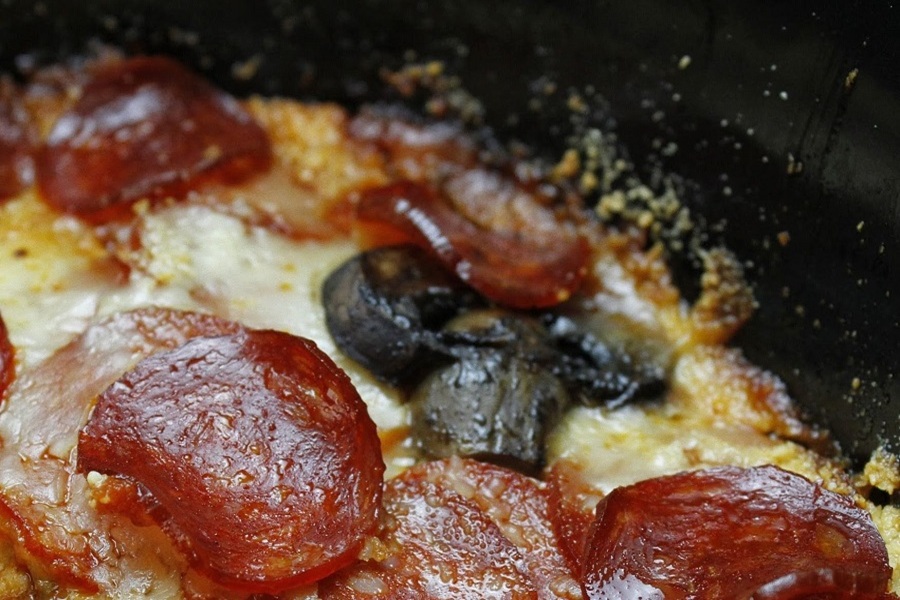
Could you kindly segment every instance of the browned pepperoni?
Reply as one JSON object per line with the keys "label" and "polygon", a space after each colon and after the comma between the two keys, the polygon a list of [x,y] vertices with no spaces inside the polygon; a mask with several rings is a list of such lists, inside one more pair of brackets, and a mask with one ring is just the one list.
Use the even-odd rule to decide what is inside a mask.
{"label": "browned pepperoni", "polygon": [[215,317],[162,309],[145,309],[117,314],[89,327],[86,331],[35,368],[22,373],[9,388],[7,402],[0,416],[0,516],[15,530],[17,553],[27,555],[56,581],[95,591],[131,577],[121,563],[121,557],[138,556],[143,552],[165,555],[165,548],[143,548],[147,540],[128,518],[98,513],[85,477],[76,474],[72,455],[93,399],[144,356],[184,344],[188,339],[202,335],[221,335],[238,331],[239,325]]}
{"label": "browned pepperoni", "polygon": [[[357,207],[357,221],[362,232],[377,243],[391,243],[408,240],[430,250],[463,280],[487,297],[505,305],[518,308],[530,308],[551,306],[566,300],[579,286],[585,274],[588,255],[587,245],[581,237],[562,228],[532,227],[521,221],[518,227],[507,228],[504,219],[492,214],[488,223],[478,223],[454,208],[438,191],[427,185],[405,181],[368,190],[363,193]],[[477,219],[477,208],[468,205],[466,212]],[[482,196],[486,208],[489,196]]]}
{"label": "browned pepperoni", "polygon": [[583,562],[582,586],[588,598],[703,599],[877,597],[886,594],[892,573],[884,543],[867,512],[856,506],[850,498],[830,492],[798,475],[770,466],[747,469],[725,467],[652,479],[614,490],[599,503]]}
{"label": "browned pepperoni", "polygon": [[451,489],[475,503],[499,528],[521,553],[525,570],[531,578],[541,600],[565,599],[576,600],[582,597],[579,587],[566,563],[550,521],[547,491],[541,483],[516,471],[469,459],[452,458],[423,464],[412,469],[406,477],[417,477]]}
{"label": "browned pepperoni", "polygon": [[146,358],[101,394],[78,443],[78,470],[120,475],[141,483],[165,511],[162,525],[191,558],[194,566],[222,585],[254,591],[275,592],[322,578],[353,560],[378,517],[384,468],[377,431],[350,379],[310,341],[277,331],[248,331],[226,336],[196,339],[175,350]]}
{"label": "browned pepperoni", "polygon": [[384,496],[385,516],[381,539],[384,545],[384,558],[358,563],[320,585],[320,594],[325,600],[361,599],[396,600],[410,598],[442,600],[499,599],[534,599],[538,597],[528,574],[523,571],[521,554],[500,529],[475,503],[448,487],[428,481],[415,472],[408,471],[387,483]]}
{"label": "browned pepperoni", "polygon": [[0,202],[15,195],[33,182],[33,167],[34,136],[26,111],[19,101],[12,85],[0,79]]}
{"label": "browned pepperoni", "polygon": [[855,572],[841,569],[823,568],[810,571],[794,572],[766,584],[753,593],[751,600],[897,600],[899,596],[884,590],[884,578],[867,573]]}
{"label": "browned pepperoni", "polygon": [[577,574],[581,571],[580,562],[584,552],[590,527],[594,519],[596,505],[603,496],[602,492],[591,488],[581,477],[581,468],[576,464],[564,458],[555,462],[546,474],[546,480],[549,499],[549,513],[554,532],[559,541],[559,546],[572,572]]}
{"label": "browned pepperoni", "polygon": [[178,197],[201,179],[213,177],[233,183],[268,168],[272,158],[270,143],[264,131],[234,98],[215,88],[171,59],[160,57],[138,57],[100,66],[86,85],[74,105],[57,120],[37,161],[38,182],[45,199],[59,210],[96,220],[104,220],[119,215],[133,201],[143,198]]}
{"label": "browned pepperoni", "polygon": [[1,314],[0,316],[0,402],[4,399],[8,388],[12,382],[15,376],[15,351],[9,339],[6,327]]}

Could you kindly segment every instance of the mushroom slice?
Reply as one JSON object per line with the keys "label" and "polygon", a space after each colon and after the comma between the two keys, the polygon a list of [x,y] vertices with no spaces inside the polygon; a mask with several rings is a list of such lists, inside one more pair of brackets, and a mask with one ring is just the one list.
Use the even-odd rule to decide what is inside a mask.
{"label": "mushroom slice", "polygon": [[328,329],[340,349],[382,380],[398,385],[420,377],[425,368],[449,360],[446,351],[437,338],[437,331],[464,308],[480,303],[478,295],[422,250],[408,245],[377,248],[356,256],[345,263],[328,277],[323,286],[323,298]]}

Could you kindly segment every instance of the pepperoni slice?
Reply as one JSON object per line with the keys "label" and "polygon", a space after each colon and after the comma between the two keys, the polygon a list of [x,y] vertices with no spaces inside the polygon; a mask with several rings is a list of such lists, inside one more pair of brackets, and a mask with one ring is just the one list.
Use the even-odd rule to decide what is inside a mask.
{"label": "pepperoni slice", "polygon": [[5,81],[0,80],[0,201],[12,197],[33,182],[34,169],[32,156],[34,149],[34,135],[26,111],[19,101],[12,85]]}
{"label": "pepperoni slice", "polygon": [[[511,470],[478,461],[455,457],[416,465],[388,484],[386,531],[381,537],[388,556],[355,564],[321,586],[325,598],[427,598],[462,597],[533,597],[550,600],[582,598],[581,592],[559,551],[548,517],[547,499],[543,485],[538,481]],[[485,584],[505,573],[500,579],[522,580],[518,591],[509,591],[504,595],[487,595]],[[485,540],[507,550],[502,553],[485,545]],[[442,581],[433,581],[432,571],[444,574]]]}
{"label": "pepperoni slice", "polygon": [[[168,554],[166,548],[146,544],[147,535],[140,533],[127,517],[99,513],[86,478],[76,473],[72,454],[94,398],[139,360],[157,351],[175,348],[200,335],[220,335],[237,332],[239,325],[211,316],[160,309],[145,309],[113,315],[94,325],[35,368],[21,374],[10,387],[6,404],[0,416],[0,517],[12,527],[18,554],[23,554],[62,584],[74,584],[89,590],[127,588],[130,580],[148,576],[141,570]],[[178,565],[180,559],[173,553],[167,562]]]}
{"label": "pepperoni slice", "polygon": [[406,477],[418,477],[454,491],[473,502],[497,525],[505,536],[516,546],[523,558],[523,567],[531,578],[541,600],[567,599],[578,600],[582,598],[579,587],[565,561],[550,521],[547,491],[541,483],[518,472],[498,466],[469,459],[454,458],[426,463],[412,469]]}
{"label": "pepperoni slice", "polygon": [[[456,204],[464,205],[467,215],[455,209],[440,192],[428,185],[404,181],[364,191],[359,201],[356,217],[362,233],[380,244],[410,241],[431,251],[463,280],[487,297],[501,304],[517,308],[535,308],[555,305],[569,298],[579,286],[585,274],[588,255],[587,243],[579,236],[568,230],[543,211],[531,206],[530,213],[544,212],[544,219],[553,220],[555,227],[534,226],[513,217],[514,205],[499,213],[493,208],[488,222],[476,223],[480,206],[487,210],[491,194],[481,194],[472,202]],[[460,185],[461,193],[471,192],[476,187]]]}
{"label": "pepperoni slice", "polygon": [[356,564],[320,585],[320,595],[325,600],[349,600],[363,597],[382,600],[396,600],[410,598],[442,600],[499,599],[534,599],[538,597],[530,577],[522,568],[522,555],[477,503],[461,495],[451,488],[425,479],[418,470],[405,472],[387,483],[384,498],[386,515],[381,536],[385,557]]}
{"label": "pepperoni slice", "polygon": [[4,399],[8,388],[12,382],[15,376],[15,351],[9,339],[6,327],[1,314],[0,316],[0,402]]}
{"label": "pepperoni slice", "polygon": [[166,512],[161,525],[189,555],[195,567],[223,585],[251,591],[275,592],[322,578],[353,560],[377,520],[384,468],[376,428],[350,379],[311,341],[277,331],[244,331],[228,336],[195,339],[178,349],[146,358],[101,394],[78,442],[78,468],[131,478],[147,489]]}
{"label": "pepperoni slice", "polygon": [[885,546],[868,513],[856,506],[850,498],[830,492],[800,476],[771,466],[746,469],[727,467],[685,473],[648,480],[614,490],[599,503],[583,563],[582,584],[587,598],[695,598],[714,599],[838,597],[876,597],[885,594],[892,575]]}
{"label": "pepperoni slice", "polygon": [[46,201],[60,210],[98,221],[106,220],[124,213],[130,202],[143,198],[179,197],[201,180],[213,177],[235,182],[268,168],[272,159],[270,143],[264,131],[234,98],[215,88],[171,59],[163,57],[139,57],[106,64],[99,66],[73,106],[57,120],[37,161],[38,182]]}

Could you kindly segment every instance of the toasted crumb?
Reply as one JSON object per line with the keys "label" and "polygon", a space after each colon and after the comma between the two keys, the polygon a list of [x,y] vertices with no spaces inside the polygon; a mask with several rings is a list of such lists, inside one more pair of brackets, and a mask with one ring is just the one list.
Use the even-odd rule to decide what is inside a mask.
{"label": "toasted crumb", "polygon": [[568,97],[567,104],[568,107],[571,111],[579,113],[586,113],[588,109],[587,105],[581,95],[574,93]]}
{"label": "toasted crumb", "polygon": [[566,150],[558,163],[553,168],[551,172],[551,177],[556,181],[571,178],[576,176],[580,170],[581,166],[581,162],[577,150],[571,148]]}
{"label": "toasted crumb", "polygon": [[260,54],[256,54],[243,61],[236,62],[232,65],[231,72],[233,78],[239,81],[247,81],[256,76],[263,60],[263,56]]}
{"label": "toasted crumb", "polygon": [[16,560],[12,547],[6,539],[0,539],[0,598],[30,598],[34,597],[30,578],[26,570],[21,567]]}
{"label": "toasted crumb", "polygon": [[891,591],[896,594],[900,594],[900,508],[893,506],[877,507],[872,505],[869,509],[876,526],[882,534],[889,555],[889,563],[893,570],[893,576],[891,586]]}
{"label": "toasted crumb", "polygon": [[735,256],[724,248],[718,248],[710,251],[703,256],[704,270],[701,280],[702,292],[691,311],[691,318],[701,338],[708,343],[721,343],[728,340],[750,317],[757,306],[752,291],[744,278],[743,269]]}
{"label": "toasted crumb", "polygon": [[900,489],[900,458],[896,455],[890,453],[883,448],[879,448],[873,454],[869,462],[865,465],[864,470],[862,475],[866,484],[867,483],[890,494],[894,493]]}

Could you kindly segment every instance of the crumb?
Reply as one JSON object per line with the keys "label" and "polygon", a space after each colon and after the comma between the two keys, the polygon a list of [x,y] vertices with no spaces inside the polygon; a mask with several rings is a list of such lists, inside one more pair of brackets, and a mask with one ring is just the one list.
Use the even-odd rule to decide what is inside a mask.
{"label": "crumb", "polygon": [[566,150],[558,163],[551,169],[551,176],[554,181],[558,181],[575,177],[581,169],[581,161],[577,150],[571,148]]}
{"label": "crumb", "polygon": [[234,79],[240,81],[248,81],[256,76],[263,61],[263,56],[260,54],[256,54],[243,61],[233,63],[231,69],[231,74]]}
{"label": "crumb", "polygon": [[444,63],[440,61],[431,61],[423,63],[412,62],[416,57],[409,55],[410,63],[396,71],[383,69],[380,76],[400,94],[405,97],[411,97],[420,92],[424,92],[428,97],[424,104],[428,113],[437,118],[457,117],[467,124],[478,125],[483,122],[484,107],[478,99],[464,88],[458,77],[447,74]]}
{"label": "crumb", "polygon": [[865,465],[862,476],[867,484],[873,486],[886,492],[892,494],[900,489],[900,457],[887,451],[885,448],[880,448],[875,451],[867,464]]}
{"label": "crumb", "polygon": [[568,97],[567,104],[568,107],[571,111],[579,113],[586,113],[588,109],[587,105],[582,97],[578,93],[573,93]]}
{"label": "crumb", "polygon": [[721,343],[728,339],[751,317],[757,306],[753,293],[744,276],[743,268],[735,256],[724,248],[714,248],[703,255],[704,270],[701,280],[701,293],[691,310],[691,319],[702,334],[703,340],[708,343]]}

